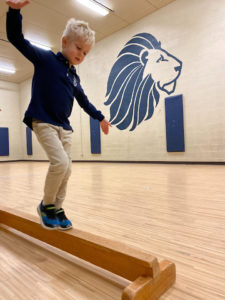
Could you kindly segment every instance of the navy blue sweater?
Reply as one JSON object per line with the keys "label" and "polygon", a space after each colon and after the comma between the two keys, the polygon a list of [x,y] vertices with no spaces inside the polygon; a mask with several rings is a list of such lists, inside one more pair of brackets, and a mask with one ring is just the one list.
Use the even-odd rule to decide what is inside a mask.
{"label": "navy blue sweater", "polygon": [[80,106],[93,118],[102,121],[104,117],[101,112],[97,110],[89,101],[80,84],[80,79],[74,66],[70,67],[67,59],[59,51],[56,55],[51,51],[44,50],[32,45],[29,41],[25,39],[22,33],[22,15],[20,14],[20,10],[16,10],[9,8],[7,15],[7,36],[9,41],[29,60],[34,64],[34,73],[32,83],[32,89],[31,100],[25,114],[24,123],[32,129],[32,118],[37,119],[41,121],[62,127],[67,130],[72,130],[68,119],[71,114],[74,100],[75,97]]}

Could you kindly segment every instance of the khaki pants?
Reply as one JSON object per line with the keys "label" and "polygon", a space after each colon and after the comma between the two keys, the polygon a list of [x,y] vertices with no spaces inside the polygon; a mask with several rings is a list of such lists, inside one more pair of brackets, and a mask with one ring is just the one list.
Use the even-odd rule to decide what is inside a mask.
{"label": "khaki pants", "polygon": [[72,164],[71,157],[72,131],[65,130],[61,127],[41,122],[37,120],[33,120],[32,124],[33,130],[35,133],[39,142],[45,151],[49,159],[50,164],[46,178],[45,183],[44,189],[43,204],[46,205],[51,204],[55,204],[56,208],[57,209],[61,208],[66,195],[67,182],[71,173],[71,168]]}

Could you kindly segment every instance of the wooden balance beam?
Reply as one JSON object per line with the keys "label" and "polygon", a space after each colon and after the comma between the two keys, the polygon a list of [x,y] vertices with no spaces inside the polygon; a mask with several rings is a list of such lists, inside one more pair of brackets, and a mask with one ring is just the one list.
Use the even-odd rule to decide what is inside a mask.
{"label": "wooden balance beam", "polygon": [[71,254],[82,259],[131,281],[131,282],[123,291],[121,300],[156,300],[174,283],[176,275],[175,265],[169,261],[164,260],[159,263],[156,257],[140,249],[115,241],[98,236],[76,229],[72,229],[67,231],[47,230],[41,227],[39,223],[39,218],[20,211],[13,210],[5,207],[0,207],[0,223],[4,224],[32,237]]}

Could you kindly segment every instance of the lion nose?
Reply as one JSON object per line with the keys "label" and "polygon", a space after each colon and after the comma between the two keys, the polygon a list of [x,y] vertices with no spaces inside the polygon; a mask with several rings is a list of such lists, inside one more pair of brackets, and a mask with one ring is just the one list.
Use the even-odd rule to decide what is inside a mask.
{"label": "lion nose", "polygon": [[175,71],[178,72],[179,71],[180,73],[181,69],[181,66],[178,66],[174,67]]}

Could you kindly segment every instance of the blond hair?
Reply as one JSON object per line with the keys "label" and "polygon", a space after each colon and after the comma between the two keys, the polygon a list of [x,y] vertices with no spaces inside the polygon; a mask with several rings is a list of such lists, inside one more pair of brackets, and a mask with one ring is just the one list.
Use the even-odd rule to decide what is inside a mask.
{"label": "blond hair", "polygon": [[67,40],[73,41],[81,38],[86,43],[92,46],[94,45],[95,41],[95,33],[89,26],[87,22],[82,21],[81,21],[73,18],[69,19],[67,23],[64,31],[62,37],[66,37],[69,39]]}

